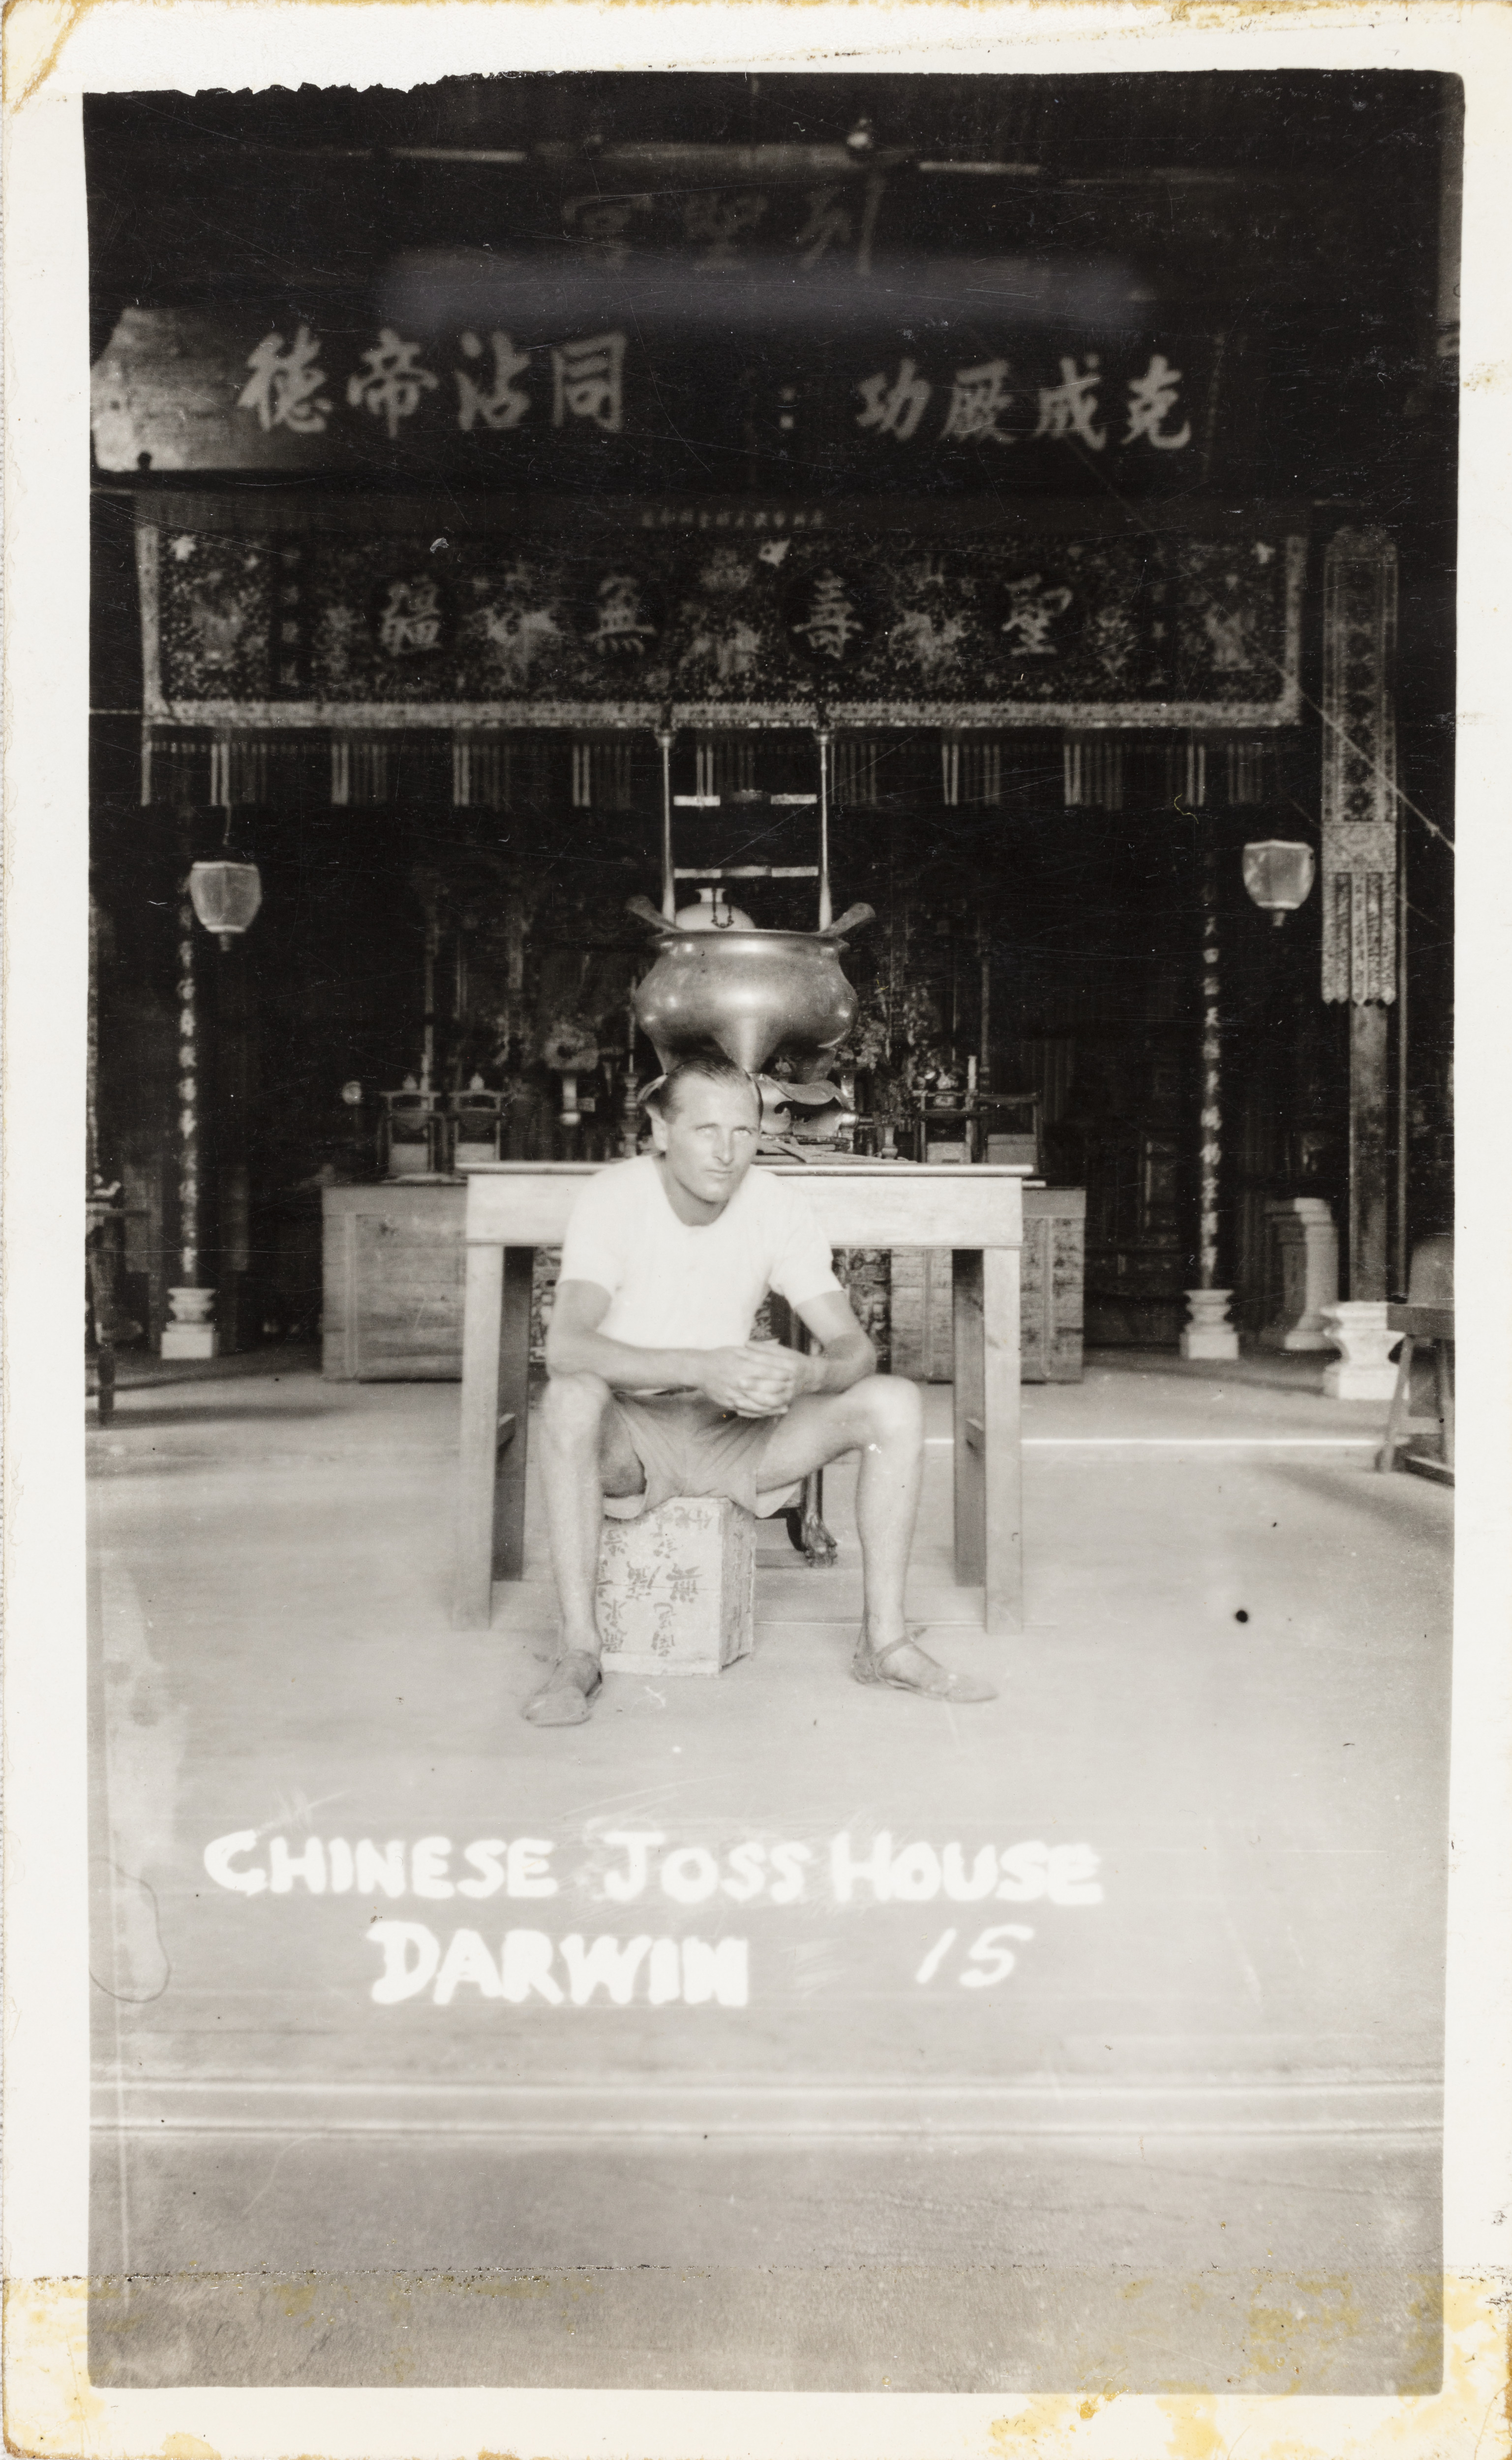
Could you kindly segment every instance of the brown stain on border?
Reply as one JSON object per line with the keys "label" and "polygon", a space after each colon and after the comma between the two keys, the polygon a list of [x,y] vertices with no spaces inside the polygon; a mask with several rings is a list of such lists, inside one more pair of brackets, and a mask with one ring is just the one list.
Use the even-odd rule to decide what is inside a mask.
{"label": "brown stain on border", "polygon": [[[1243,2441],[1246,2460],[1325,2460],[1343,2451],[1370,2449],[1371,2460],[1445,2460],[1449,2453],[1499,2460],[1508,2447],[1496,2426],[1509,2417],[1508,2280],[1504,2274],[1443,2276],[1444,2372],[1441,2389],[1431,2393],[1369,2398],[1364,2418],[1350,2421],[1351,2399],[1321,2404],[1336,2409],[1338,2428],[1320,2446],[1306,2431],[1320,2402],[1304,2397],[1302,2430],[1292,2395],[1202,2393],[1168,2397],[1039,2395],[986,2423],[978,2449],[990,2460],[1094,2460],[1130,2450],[1129,2430],[1136,2417],[1165,2424],[1144,2438],[1145,2460],[1221,2460]],[[9,2280],[4,2284],[5,2449],[15,2453],[88,2452],[99,2447],[87,2429],[111,2420],[111,2396],[95,2394],[88,2376],[88,2278]],[[171,2431],[151,2460],[204,2460],[217,2449],[186,2431]]]}
{"label": "brown stain on border", "polygon": [[[8,116],[21,112],[52,75],[68,40],[96,4],[96,0],[62,0],[62,7],[50,9],[48,0],[5,0],[4,18],[3,95]],[[19,91],[12,95],[11,58],[23,26],[31,28],[37,16],[50,12],[59,19],[51,44]]]}
{"label": "brown stain on border", "polygon": [[[23,111],[52,76],[69,40],[96,6],[98,0],[0,0],[4,54],[0,74],[0,90],[8,117]],[[1298,25],[1336,24],[1376,14],[1375,0],[1136,0],[1146,20],[1124,31],[1140,32],[1162,26],[1187,31],[1236,31],[1259,19],[1292,21]],[[14,29],[47,12],[59,19],[50,47],[13,95],[10,63],[16,40]],[[1067,6],[1102,11],[1107,0],[954,0],[954,4],[984,18],[1001,18],[1007,6],[1022,9],[1053,5],[1062,15]],[[299,0],[302,7],[404,8],[447,6],[451,0]],[[615,8],[675,15],[684,0],[608,0]],[[833,6],[833,0],[781,0],[782,6],[794,11]],[[933,13],[937,0],[893,0],[893,5]],[[224,0],[224,6],[277,7],[282,0]],[[508,0],[511,7],[560,6],[562,0]],[[850,57],[832,42],[809,57]],[[725,11],[745,6],[745,0],[722,0]],[[173,0],[151,0],[157,9],[172,9]],[[704,6],[704,0],[685,0],[688,6]]]}

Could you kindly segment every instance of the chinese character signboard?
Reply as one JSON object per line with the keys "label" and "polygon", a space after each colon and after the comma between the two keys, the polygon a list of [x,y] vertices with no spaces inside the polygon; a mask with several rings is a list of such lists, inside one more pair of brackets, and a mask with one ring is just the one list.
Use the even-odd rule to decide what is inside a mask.
{"label": "chinese character signboard", "polygon": [[802,508],[625,508],[620,523],[582,527],[542,503],[499,534],[239,536],[171,524],[143,526],[138,537],[150,714],[185,723],[461,723],[479,716],[524,724],[658,723],[662,710],[801,724],[822,704],[839,724],[1268,725],[1295,722],[1305,541],[1278,530],[992,539],[963,520],[943,534]]}
{"label": "chinese character signboard", "polygon": [[310,312],[216,314],[127,308],[93,373],[94,454],[102,472],[261,469],[308,477],[444,473],[489,484],[706,490],[711,479],[803,489],[823,470],[826,486],[911,493],[1008,491],[1182,493],[1207,482],[1218,412],[1211,336],[1166,333],[1113,336],[1002,329],[990,355],[968,357],[884,333],[872,344],[850,323],[742,335],[706,323],[690,331],[602,318],[602,300],[585,299],[581,322],[520,315],[521,299],[500,296],[494,321],[459,319],[436,329],[437,303],[416,296],[412,312],[334,329]]}

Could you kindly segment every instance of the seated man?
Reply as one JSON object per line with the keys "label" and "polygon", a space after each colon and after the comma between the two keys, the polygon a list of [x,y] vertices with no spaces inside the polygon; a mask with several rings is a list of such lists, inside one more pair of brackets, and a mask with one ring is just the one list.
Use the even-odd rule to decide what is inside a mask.
{"label": "seated man", "polygon": [[[595,1601],[604,1496],[644,1495],[648,1510],[673,1495],[724,1495],[753,1512],[776,1511],[805,1474],[855,1449],[862,1453],[856,1503],[864,1579],[865,1616],[850,1671],[856,1680],[959,1704],[995,1698],[991,1686],[949,1670],[924,1652],[904,1621],[904,1582],[919,1495],[923,1446],[920,1393],[912,1382],[877,1375],[873,1351],[833,1273],[830,1251],[798,1183],[751,1167],[758,1149],[762,1102],[756,1083],[719,1052],[682,1058],[650,1097],[654,1153],[603,1170],[584,1187],[569,1222],[545,1355],[550,1378],[541,1410],[543,1492],[563,1630],[553,1674],[522,1712],[536,1725],[582,1723],[601,1682]],[[748,1338],[756,1310],[768,1288],[784,1297],[824,1347],[814,1356]]]}

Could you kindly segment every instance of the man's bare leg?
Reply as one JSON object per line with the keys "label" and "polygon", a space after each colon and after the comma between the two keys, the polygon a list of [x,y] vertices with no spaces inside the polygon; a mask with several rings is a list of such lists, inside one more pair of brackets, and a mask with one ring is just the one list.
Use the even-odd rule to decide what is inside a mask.
{"label": "man's bare leg", "polygon": [[852,1669],[858,1680],[966,1703],[997,1697],[993,1687],[942,1667],[909,1637],[903,1593],[919,1502],[923,1447],[922,1400],[917,1387],[906,1378],[878,1375],[866,1378],[841,1394],[806,1397],[794,1403],[770,1438],[761,1471],[763,1484],[775,1489],[853,1449],[860,1452],[856,1512],[863,1568],[864,1614],[861,1641]]}
{"label": "man's bare leg", "polygon": [[548,1682],[526,1705],[523,1712],[532,1723],[552,1725],[582,1723],[600,1683],[600,1642],[595,1609],[604,1493],[633,1494],[643,1484],[643,1473],[609,1407],[611,1389],[599,1377],[584,1373],[550,1379],[542,1399],[539,1420],[540,1465],[551,1558],[562,1622],[558,1655]]}

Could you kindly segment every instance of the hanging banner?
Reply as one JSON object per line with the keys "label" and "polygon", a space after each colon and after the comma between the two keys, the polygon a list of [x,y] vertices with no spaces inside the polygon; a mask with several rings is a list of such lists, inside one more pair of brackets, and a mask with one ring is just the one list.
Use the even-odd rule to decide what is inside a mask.
{"label": "hanging banner", "polygon": [[640,524],[564,533],[537,522],[513,536],[264,531],[261,536],[145,522],[138,534],[148,717],[192,725],[578,725],[685,723],[811,724],[821,710],[834,725],[1273,727],[1296,722],[1305,538],[1271,529],[1210,536],[936,536],[870,524],[854,512],[742,508],[714,517],[645,507]]}
{"label": "hanging banner", "polygon": [[1396,645],[1397,562],[1394,540],[1376,528],[1339,531],[1328,545],[1324,566],[1324,632],[1322,833],[1322,996],[1326,1002],[1393,1003],[1396,986],[1396,761],[1391,668]]}

